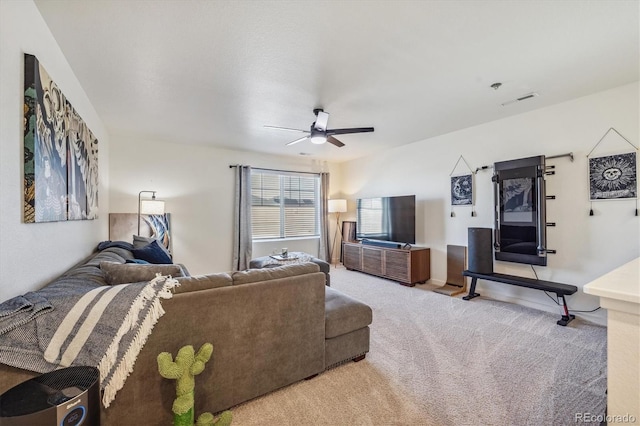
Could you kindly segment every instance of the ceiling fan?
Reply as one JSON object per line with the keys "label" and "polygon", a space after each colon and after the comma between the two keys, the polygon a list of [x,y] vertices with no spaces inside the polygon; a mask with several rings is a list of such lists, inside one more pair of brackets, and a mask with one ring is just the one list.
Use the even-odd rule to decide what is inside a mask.
{"label": "ceiling fan", "polygon": [[324,112],[320,107],[313,110],[313,111],[316,116],[316,122],[312,123],[309,130],[305,130],[266,125],[263,127],[270,128],[304,133],[307,135],[286,144],[287,145],[291,145],[310,139],[313,144],[322,144],[328,142],[338,147],[342,147],[346,145],[333,136],[335,135],[357,133],[371,132],[375,131],[373,127],[350,128],[336,129],[327,129],[327,125],[329,117],[329,113]]}

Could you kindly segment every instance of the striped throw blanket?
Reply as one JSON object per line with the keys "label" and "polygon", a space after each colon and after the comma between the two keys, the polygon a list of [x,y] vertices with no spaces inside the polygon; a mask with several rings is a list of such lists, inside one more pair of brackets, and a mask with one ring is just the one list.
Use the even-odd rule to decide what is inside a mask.
{"label": "striped throw blanket", "polygon": [[100,371],[103,406],[108,407],[132,370],[136,359],[157,321],[165,313],[159,300],[173,297],[171,289],[178,284],[176,280],[169,277],[158,276],[150,282],[107,286],[102,286],[71,277],[52,284],[39,291],[26,294],[0,304],[0,363],[36,372],[43,373],[70,366],[79,365],[96,366]]}

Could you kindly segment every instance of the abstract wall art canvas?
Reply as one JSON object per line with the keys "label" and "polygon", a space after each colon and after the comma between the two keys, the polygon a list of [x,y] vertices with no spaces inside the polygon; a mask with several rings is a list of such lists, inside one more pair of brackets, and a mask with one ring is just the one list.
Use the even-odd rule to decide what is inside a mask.
{"label": "abstract wall art canvas", "polygon": [[472,174],[467,175],[455,176],[451,176],[451,206],[466,205],[473,205],[473,183]]}
{"label": "abstract wall art canvas", "polygon": [[35,56],[25,53],[24,107],[24,223],[93,219],[98,218],[98,141]]}
{"label": "abstract wall art canvas", "polygon": [[629,153],[589,158],[590,200],[634,199],[637,198],[637,173],[636,152]]}

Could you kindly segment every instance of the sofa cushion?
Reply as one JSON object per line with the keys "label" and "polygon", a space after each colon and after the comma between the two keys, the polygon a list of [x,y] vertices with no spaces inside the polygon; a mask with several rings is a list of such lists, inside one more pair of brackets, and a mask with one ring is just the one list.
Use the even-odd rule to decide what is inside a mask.
{"label": "sofa cushion", "polygon": [[158,264],[168,264],[172,263],[172,260],[166,249],[156,240],[154,240],[142,248],[134,248],[132,252],[135,258],[145,260],[151,263]]}
{"label": "sofa cushion", "polygon": [[104,261],[100,263],[100,269],[104,271],[105,275],[105,280],[108,285],[113,285],[140,282],[149,281],[155,278],[156,274],[167,275],[174,277],[179,277],[183,275],[179,265],[169,264],[150,264],[146,265],[136,264],[123,264]]}
{"label": "sofa cushion", "polygon": [[372,322],[372,309],[367,305],[328,286],[325,290],[325,338],[329,339],[338,336],[343,335],[367,326]]}
{"label": "sofa cushion", "polygon": [[251,269],[244,271],[233,272],[232,275],[234,285],[251,283],[271,280],[306,274],[310,273],[319,272],[319,266],[313,263],[300,263],[264,269]]}
{"label": "sofa cushion", "polygon": [[215,273],[217,274],[212,274],[192,276],[185,276],[177,278],[177,280],[181,285],[174,288],[174,294],[224,287],[233,285],[233,281],[230,275],[226,273]]}
{"label": "sofa cushion", "polygon": [[99,267],[100,262],[105,261],[120,263],[124,263],[128,259],[133,259],[134,256],[132,255],[131,251],[121,248],[114,247],[110,247],[99,252],[91,254],[88,258],[84,260],[78,265],[91,266]]}
{"label": "sofa cushion", "polygon": [[56,279],[47,285],[51,286],[60,283],[63,285],[76,283],[81,280],[84,283],[91,283],[97,286],[101,286],[108,285],[105,279],[105,272],[100,269],[99,266],[89,265],[80,265],[72,268]]}

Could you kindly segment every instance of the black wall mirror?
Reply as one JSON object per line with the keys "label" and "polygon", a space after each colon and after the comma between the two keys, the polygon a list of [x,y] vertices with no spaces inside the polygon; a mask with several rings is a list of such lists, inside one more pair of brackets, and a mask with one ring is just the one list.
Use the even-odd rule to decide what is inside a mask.
{"label": "black wall mirror", "polygon": [[496,260],[546,266],[547,262],[546,241],[546,231],[545,160],[544,155],[495,163],[493,180],[494,184],[495,217],[494,238],[494,251]]}

